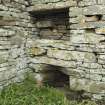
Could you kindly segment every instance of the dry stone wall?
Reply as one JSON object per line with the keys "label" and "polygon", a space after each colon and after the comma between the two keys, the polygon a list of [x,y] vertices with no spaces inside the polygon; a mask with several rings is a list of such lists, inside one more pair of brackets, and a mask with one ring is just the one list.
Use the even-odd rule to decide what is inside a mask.
{"label": "dry stone wall", "polygon": [[[79,90],[79,91],[83,90],[90,94],[93,98],[100,99],[104,97],[105,95],[105,28],[105,15],[105,1],[103,0],[30,0],[30,5],[31,6],[26,9],[31,13],[35,13],[39,12],[43,13],[48,11],[52,11],[56,9],[69,8],[69,13],[68,11],[69,17],[69,27],[68,29],[70,33],[70,37],[69,41],[59,40],[44,39],[40,39],[40,33],[39,35],[39,39],[32,38],[32,39],[28,38],[28,41],[27,46],[28,50],[27,50],[30,57],[29,62],[30,60],[29,67],[31,68],[36,72],[41,72],[46,64],[49,65],[64,67],[66,69],[62,70],[62,71],[68,75],[69,75],[70,79],[70,88],[74,90]],[[34,18],[36,18],[35,15]]]}
{"label": "dry stone wall", "polygon": [[[23,74],[31,69],[37,74],[43,71],[46,65],[49,67],[51,66],[56,67],[69,76],[70,84],[71,89],[79,91],[84,90],[94,98],[99,99],[103,98],[105,95],[105,1],[103,0],[0,0],[0,85],[1,87],[15,81],[19,81],[25,78],[24,77]],[[53,31],[54,33],[49,34],[49,30],[55,26],[50,26],[52,21],[48,21],[40,24],[45,26],[40,28],[44,30],[40,30],[38,26],[40,22],[38,23],[39,13],[41,16],[45,16],[45,11],[48,15],[52,11],[58,11],[60,10],[67,10],[66,13],[68,17],[66,29],[65,30],[63,25],[63,29],[59,29],[59,31],[67,32],[65,34],[66,38],[54,38],[60,36],[58,32],[58,26],[56,31]],[[65,22],[65,19],[59,18],[56,22],[60,21]],[[47,27],[47,32],[44,31]],[[49,18],[53,21],[52,17]],[[62,14],[57,12],[56,14]]]}
{"label": "dry stone wall", "polygon": [[25,53],[25,48],[27,40],[28,35],[31,34],[32,34],[32,27],[34,27],[31,21],[29,20],[31,19],[29,15],[26,11],[26,7],[28,6],[28,2],[24,0],[0,0],[0,87],[7,85],[12,82],[17,81],[19,81],[23,79],[24,78],[23,74],[27,71],[28,68],[27,67],[28,59]]}

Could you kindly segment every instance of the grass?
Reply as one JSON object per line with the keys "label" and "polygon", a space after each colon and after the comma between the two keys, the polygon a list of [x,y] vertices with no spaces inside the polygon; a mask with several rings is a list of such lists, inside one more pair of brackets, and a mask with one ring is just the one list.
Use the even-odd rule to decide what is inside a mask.
{"label": "grass", "polygon": [[40,87],[40,88],[36,86],[35,81],[32,79],[27,78],[21,83],[17,83],[11,84],[3,89],[0,93],[0,105],[97,105],[93,102],[89,101],[84,101],[80,103],[79,103],[75,101],[68,101],[63,93],[58,90],[57,90],[54,88],[47,86]]}

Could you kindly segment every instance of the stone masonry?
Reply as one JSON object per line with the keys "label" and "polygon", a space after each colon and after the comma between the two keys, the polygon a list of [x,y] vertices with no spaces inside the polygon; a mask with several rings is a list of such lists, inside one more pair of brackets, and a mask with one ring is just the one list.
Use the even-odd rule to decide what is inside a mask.
{"label": "stone masonry", "polygon": [[12,82],[18,81],[18,82],[22,80],[23,79],[23,75],[28,69],[28,64],[27,66],[28,60],[27,56],[25,52],[27,39],[28,35],[32,35],[32,28],[34,27],[30,19],[32,19],[26,10],[27,5],[28,7],[28,2],[24,0],[0,0],[0,88],[1,88],[6,85],[7,85]]}
{"label": "stone masonry", "polygon": [[[1,87],[11,82],[16,81],[20,81],[24,78],[23,74],[31,69],[37,74],[44,70],[44,66],[51,65],[66,68],[61,71],[69,76],[70,88],[74,90],[79,91],[83,90],[92,95],[92,97],[98,99],[102,99],[105,95],[105,0],[0,0],[0,83]],[[53,12],[55,16],[53,19],[51,15]],[[63,10],[63,18],[56,18],[62,16],[62,12]],[[59,25],[54,24],[60,22],[62,23]],[[54,19],[58,20],[54,23]]]}

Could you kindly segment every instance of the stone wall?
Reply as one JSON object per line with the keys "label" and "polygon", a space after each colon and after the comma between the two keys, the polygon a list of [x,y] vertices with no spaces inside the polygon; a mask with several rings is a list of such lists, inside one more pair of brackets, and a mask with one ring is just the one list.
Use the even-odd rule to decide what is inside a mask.
{"label": "stone wall", "polygon": [[[48,11],[51,11],[65,8],[69,8],[69,13],[68,11],[69,17],[69,26],[68,30],[70,31],[70,37],[69,41],[59,40],[41,39],[40,41],[40,37],[39,35],[39,39],[32,38],[32,39],[28,38],[27,49],[28,55],[30,56],[29,63],[29,67],[33,69],[36,72],[41,72],[46,64],[48,65],[52,65],[66,68],[62,70],[60,70],[70,76],[70,88],[74,90],[80,91],[83,90],[92,95],[93,98],[100,99],[104,96],[105,96],[105,25],[105,15],[105,8],[104,10],[105,2],[104,0],[30,0],[30,5],[31,6],[26,9],[31,13],[35,13],[40,12],[44,13]],[[32,18],[36,18],[35,16]]]}
{"label": "stone wall", "polygon": [[[56,66],[62,72],[69,76],[70,84],[70,88],[74,90],[79,90],[79,91],[83,90],[92,95],[93,98],[101,99],[105,94],[105,25],[105,1],[103,0],[0,0],[0,86],[6,85],[12,82],[19,81],[25,78],[23,74],[31,69],[36,73],[36,75],[45,70],[46,64],[49,68],[51,65],[56,68]],[[49,34],[45,37],[43,39],[44,31],[41,35],[41,31],[37,25],[39,24],[37,20],[38,20],[39,14],[43,14],[47,13],[47,15],[53,11],[60,11],[63,10],[67,10],[66,13],[68,17],[66,29],[59,29],[59,31],[66,31],[66,39],[61,38],[58,40],[54,37],[60,36],[56,33],[53,37]],[[43,26],[48,25],[46,21]],[[48,32],[51,27],[47,27]],[[45,36],[46,36],[47,32],[45,32]],[[62,14],[58,12],[57,14]],[[41,28],[42,30],[42,25]]]}
{"label": "stone wall", "polygon": [[27,11],[26,13],[26,7],[28,6],[28,2],[24,0],[0,0],[0,87],[1,87],[15,81],[19,81],[23,79],[24,76],[23,75],[27,70],[28,69],[27,67],[28,59],[25,53],[25,48],[27,40],[27,37],[32,34],[32,27],[34,27],[31,21],[31,19],[28,13]]}

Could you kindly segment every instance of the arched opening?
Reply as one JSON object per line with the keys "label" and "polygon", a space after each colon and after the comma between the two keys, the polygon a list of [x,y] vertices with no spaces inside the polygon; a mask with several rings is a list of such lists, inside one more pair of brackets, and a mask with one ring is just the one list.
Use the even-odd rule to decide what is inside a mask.
{"label": "arched opening", "polygon": [[40,72],[39,73],[42,77],[42,81],[43,83],[53,87],[59,88],[63,88],[66,87],[67,88],[68,87],[69,89],[69,76],[66,74],[62,72],[65,68],[57,66],[51,65],[44,65],[43,70]]}

